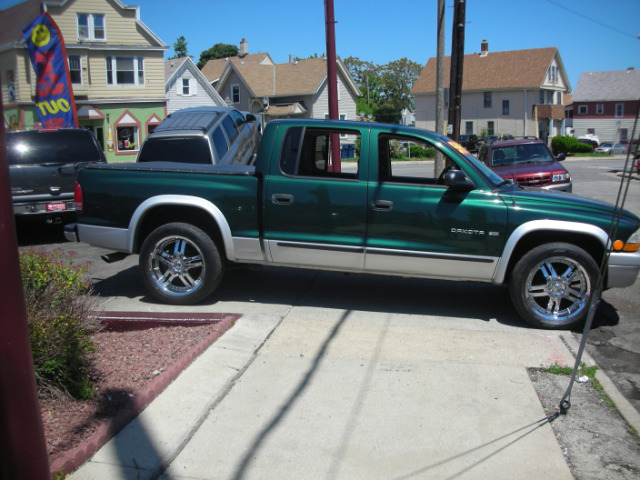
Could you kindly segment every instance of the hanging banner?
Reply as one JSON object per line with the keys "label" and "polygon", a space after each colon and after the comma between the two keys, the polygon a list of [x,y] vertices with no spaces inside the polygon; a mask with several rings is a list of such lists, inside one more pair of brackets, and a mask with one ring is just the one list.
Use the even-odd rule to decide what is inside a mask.
{"label": "hanging banner", "polygon": [[48,13],[43,13],[29,25],[23,28],[23,34],[36,75],[36,110],[39,116],[43,128],[55,128],[68,127],[77,128],[78,123],[69,72],[66,52],[62,35],[59,29]]}

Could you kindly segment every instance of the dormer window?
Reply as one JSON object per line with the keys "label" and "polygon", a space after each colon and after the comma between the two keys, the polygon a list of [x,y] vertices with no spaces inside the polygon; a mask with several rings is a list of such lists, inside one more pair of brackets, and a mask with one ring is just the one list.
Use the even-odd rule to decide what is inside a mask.
{"label": "dormer window", "polygon": [[104,15],[100,14],[93,14],[77,13],[77,32],[78,40],[83,41],[105,41],[106,37],[105,22]]}

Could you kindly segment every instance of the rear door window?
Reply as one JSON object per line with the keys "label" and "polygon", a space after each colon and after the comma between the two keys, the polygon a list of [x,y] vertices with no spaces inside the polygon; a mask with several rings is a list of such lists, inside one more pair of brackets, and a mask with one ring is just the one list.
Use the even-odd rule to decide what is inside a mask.
{"label": "rear door window", "polygon": [[229,147],[229,144],[225,135],[221,127],[217,127],[212,134],[212,139],[214,144],[214,148],[216,152],[217,160],[218,164],[224,157]]}
{"label": "rear door window", "polygon": [[62,164],[99,161],[103,159],[99,155],[97,143],[91,133],[83,131],[60,130],[53,132],[43,132],[33,131],[12,133],[7,135],[7,154],[9,165],[15,165]]}
{"label": "rear door window", "polygon": [[184,163],[211,164],[212,162],[211,155],[208,144],[205,138],[201,137],[178,137],[164,138],[158,137],[149,139],[144,143],[138,162],[165,161]]}

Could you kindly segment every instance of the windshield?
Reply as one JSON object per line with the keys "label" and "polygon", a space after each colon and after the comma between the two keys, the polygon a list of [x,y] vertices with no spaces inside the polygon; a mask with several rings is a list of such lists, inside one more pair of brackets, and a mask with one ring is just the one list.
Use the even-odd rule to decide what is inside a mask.
{"label": "windshield", "polygon": [[549,151],[543,144],[520,144],[518,145],[507,145],[500,147],[493,148],[491,154],[491,165],[495,167],[518,164],[531,163],[552,162],[554,160]]}
{"label": "windshield", "polygon": [[464,156],[473,166],[483,174],[492,185],[494,187],[500,184],[504,184],[504,179],[497,174],[486,165],[473,156],[469,154]]}

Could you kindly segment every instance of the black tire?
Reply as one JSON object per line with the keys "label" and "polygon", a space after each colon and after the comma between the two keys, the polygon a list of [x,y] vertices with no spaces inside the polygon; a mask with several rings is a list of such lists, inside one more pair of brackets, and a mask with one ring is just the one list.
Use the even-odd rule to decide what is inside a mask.
{"label": "black tire", "polygon": [[145,240],[140,251],[139,266],[144,285],[153,296],[165,303],[177,305],[188,305],[198,303],[213,293],[221,281],[224,273],[222,260],[215,242],[200,229],[192,225],[183,223],[172,223],[160,227],[153,231]]}
{"label": "black tire", "polygon": [[516,264],[509,279],[510,294],[514,307],[525,321],[536,328],[555,329],[569,329],[583,323],[587,316],[591,299],[594,294],[600,295],[600,291],[596,292],[600,273],[598,265],[586,251],[572,244],[564,243],[550,243],[535,248],[525,254]]}

